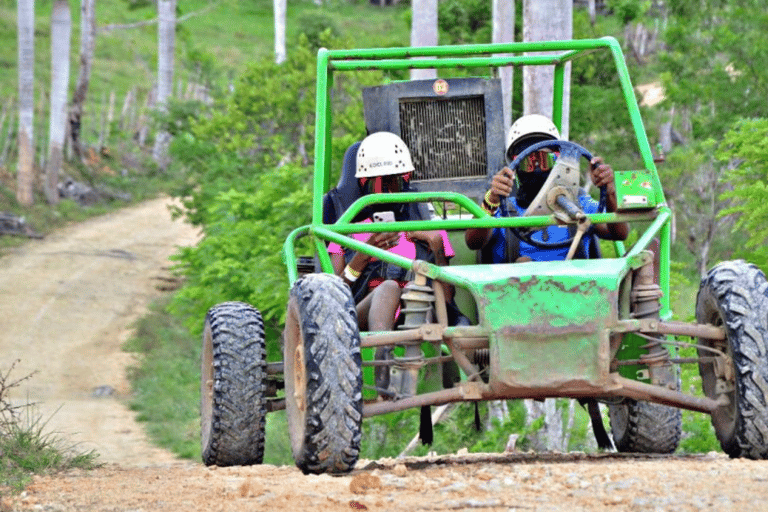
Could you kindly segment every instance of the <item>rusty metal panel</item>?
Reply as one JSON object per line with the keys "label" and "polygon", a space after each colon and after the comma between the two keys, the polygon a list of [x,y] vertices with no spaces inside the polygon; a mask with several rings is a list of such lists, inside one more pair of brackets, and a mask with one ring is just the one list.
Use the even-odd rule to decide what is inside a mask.
{"label": "rusty metal panel", "polygon": [[472,266],[474,275],[475,296],[481,325],[488,330],[491,353],[491,384],[494,389],[523,387],[557,389],[573,384],[601,386],[607,382],[610,356],[608,329],[617,319],[616,307],[620,279],[628,270],[625,259],[560,261],[487,266],[487,273],[477,272],[482,267]]}

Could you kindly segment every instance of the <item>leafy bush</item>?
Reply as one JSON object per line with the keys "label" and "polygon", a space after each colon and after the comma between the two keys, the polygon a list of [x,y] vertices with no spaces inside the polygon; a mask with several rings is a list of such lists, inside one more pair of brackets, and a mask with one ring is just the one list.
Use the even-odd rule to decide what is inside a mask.
{"label": "leafy bush", "polygon": [[197,246],[184,248],[174,257],[179,263],[177,267],[188,279],[174,298],[170,309],[187,320],[186,324],[195,335],[200,333],[203,319],[208,308],[220,302],[231,300],[239,300],[253,304],[260,310],[266,322],[277,331],[284,319],[288,290],[285,268],[281,257],[282,243],[294,228],[309,222],[311,198],[309,169],[291,163],[273,171],[256,176],[237,189],[232,188],[215,196],[206,209],[205,237]]}
{"label": "leafy bush", "polygon": [[732,168],[726,173],[726,180],[734,189],[723,194],[723,199],[733,199],[734,206],[721,212],[721,216],[736,214],[738,218],[733,231],[740,231],[748,238],[744,247],[737,254],[750,260],[762,268],[764,272],[768,272],[768,230],[765,220],[768,215],[768,188],[766,184],[768,180],[768,118],[738,120],[726,134],[719,148],[719,160]]}
{"label": "leafy bush", "polygon": [[438,23],[441,34],[447,36],[447,40],[444,44],[485,43],[491,41],[491,3],[483,0],[445,0],[438,3]]}
{"label": "leafy bush", "polygon": [[[289,232],[310,222],[312,198],[311,190],[315,111],[315,55],[307,38],[303,35],[300,47],[294,50],[285,63],[278,65],[267,59],[255,63],[242,75],[230,97],[193,119],[184,109],[171,110],[184,117],[184,121],[172,123],[179,129],[171,147],[177,174],[183,176],[183,183],[174,193],[183,199],[186,215],[190,221],[203,227],[205,237],[195,248],[183,248],[175,257],[178,271],[187,277],[186,283],[173,300],[170,310],[186,319],[186,325],[194,335],[199,334],[206,310],[217,303],[230,300],[249,302],[260,310],[267,324],[267,341],[270,354],[277,354],[277,337],[283,323],[288,290],[286,272],[281,258],[282,246]],[[332,152],[338,162],[349,144],[365,137],[360,88],[367,83],[356,75],[336,77],[333,97],[335,122]],[[346,43],[334,38],[327,29],[321,36],[322,47],[339,47]]]}

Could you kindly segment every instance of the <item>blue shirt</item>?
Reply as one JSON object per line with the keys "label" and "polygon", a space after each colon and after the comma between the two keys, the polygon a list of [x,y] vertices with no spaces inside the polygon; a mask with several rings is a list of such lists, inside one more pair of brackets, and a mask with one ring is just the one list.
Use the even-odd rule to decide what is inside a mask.
{"label": "blue shirt", "polygon": [[[519,257],[528,256],[534,261],[550,261],[565,260],[569,250],[569,246],[549,249],[541,249],[519,240]],[[551,244],[564,241],[570,237],[568,226],[547,226],[546,228],[532,233],[531,237],[534,241]],[[494,228],[490,241],[492,252],[493,263],[506,263],[506,238],[507,230],[503,228]],[[588,214],[597,213],[599,203],[586,194],[581,194],[578,199],[581,209]],[[516,208],[518,216],[522,216],[526,209],[518,206],[515,198],[511,197],[508,201],[508,206]],[[593,237],[585,236],[581,242],[585,254],[588,254]],[[501,217],[501,210],[497,209],[495,217]],[[510,237],[515,235],[510,233]]]}

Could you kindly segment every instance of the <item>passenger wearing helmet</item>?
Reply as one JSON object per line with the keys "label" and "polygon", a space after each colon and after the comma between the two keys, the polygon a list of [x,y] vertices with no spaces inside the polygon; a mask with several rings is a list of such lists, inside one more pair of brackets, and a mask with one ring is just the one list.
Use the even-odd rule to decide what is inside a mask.
{"label": "passenger wearing helmet", "polygon": [[[331,243],[328,248],[336,274],[342,277],[352,290],[357,306],[358,321],[362,330],[377,331],[393,330],[400,301],[401,289],[406,283],[405,269],[387,265],[381,261],[349,249],[345,250],[337,244]],[[355,177],[363,193],[393,193],[406,191],[414,168],[408,148],[398,135],[387,132],[377,132],[366,137],[358,147]],[[416,231],[406,233],[390,232],[353,234],[355,239],[381,249],[388,250],[411,259],[425,259],[425,250],[433,255],[436,265],[447,265],[447,259],[454,255],[446,231]],[[392,205],[376,205],[366,211],[371,215],[361,222],[371,222],[375,215],[394,209],[394,220],[410,220],[410,210],[400,204]],[[451,301],[452,289],[445,287],[447,300]]]}
{"label": "passenger wearing helmet", "polygon": [[[521,162],[517,173],[508,167],[504,167],[493,177],[490,190],[485,194],[482,206],[490,215],[500,216],[499,206],[502,200],[508,199],[510,215],[523,215],[544,184],[558,156],[548,148],[532,153]],[[506,229],[475,228],[466,230],[465,240],[469,248],[475,250],[488,249],[493,263],[505,262],[509,259],[516,261],[552,261],[566,259],[569,247],[541,249],[520,240],[517,251],[508,251],[508,238],[515,236]],[[561,138],[558,129],[550,119],[541,115],[535,114],[521,117],[510,127],[506,156],[510,162],[523,151],[534,144],[547,140],[555,140]],[[617,204],[613,169],[596,155],[591,162],[590,178],[596,187],[607,186],[606,210],[610,212],[616,212]],[[612,240],[625,240],[628,234],[628,225],[624,223],[594,224],[595,232],[599,238]],[[533,240],[551,244],[567,239],[570,235],[566,226],[549,226],[532,234]],[[585,213],[597,213],[597,202],[583,193],[579,198],[579,205]],[[581,254],[590,254],[591,237],[585,237],[582,241]],[[516,194],[510,197],[516,187]]]}

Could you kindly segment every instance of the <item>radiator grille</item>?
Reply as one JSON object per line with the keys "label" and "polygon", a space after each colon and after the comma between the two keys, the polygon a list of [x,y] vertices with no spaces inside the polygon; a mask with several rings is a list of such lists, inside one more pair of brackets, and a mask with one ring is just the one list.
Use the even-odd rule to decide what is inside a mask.
{"label": "radiator grille", "polygon": [[427,180],[457,178],[473,178],[485,176],[488,168],[486,142],[486,116],[483,96],[468,97],[438,100],[426,99],[401,99],[399,104],[400,126],[402,139],[410,149],[415,169],[414,180]]}

